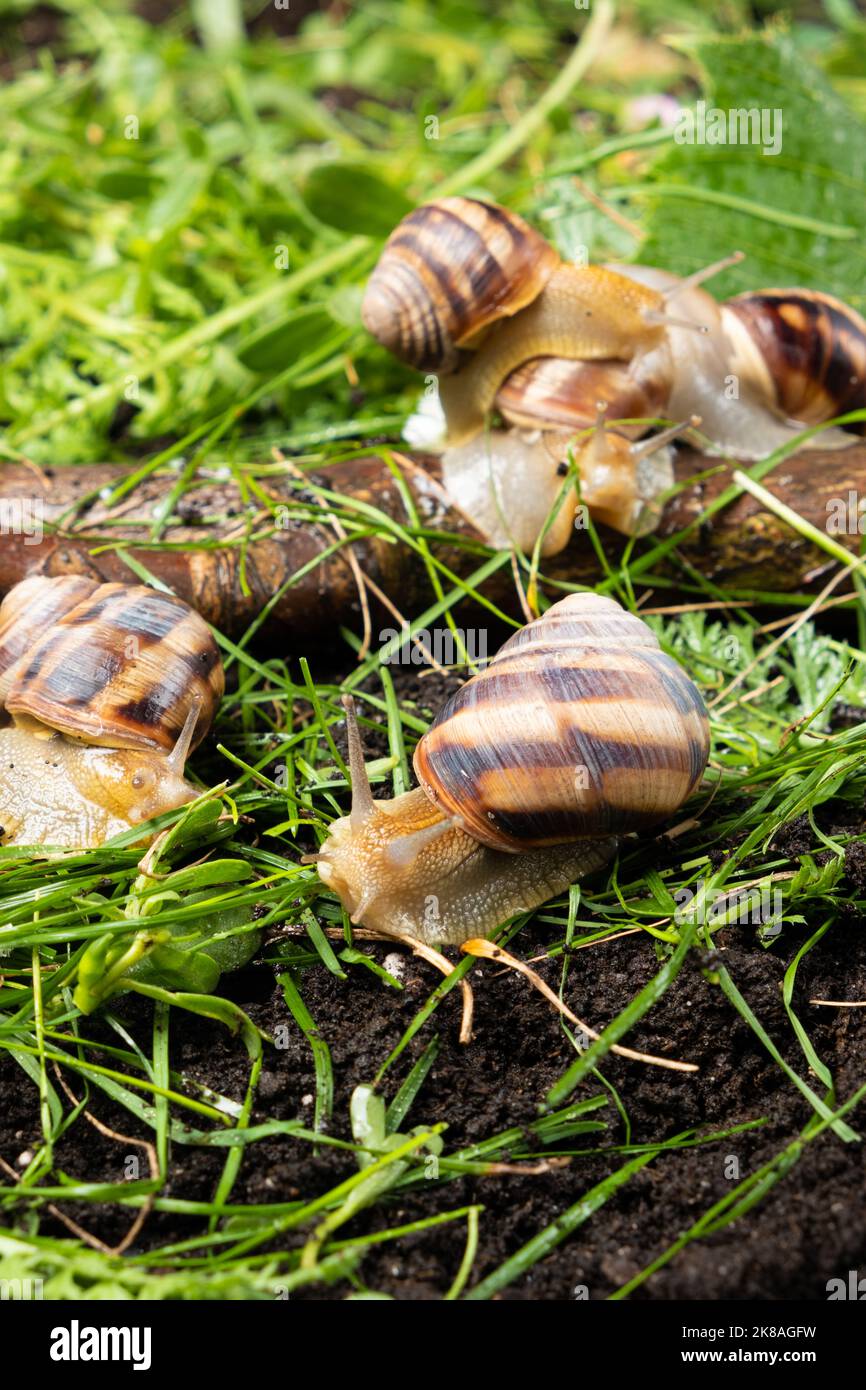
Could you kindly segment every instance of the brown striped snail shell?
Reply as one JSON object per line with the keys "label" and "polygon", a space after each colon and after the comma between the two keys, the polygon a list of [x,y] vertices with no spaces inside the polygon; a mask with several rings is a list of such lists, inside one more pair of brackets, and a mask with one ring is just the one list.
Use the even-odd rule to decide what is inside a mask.
{"label": "brown striped snail shell", "polygon": [[185,758],[207,733],[225,685],[219,653],[207,623],[181,600],[139,585],[101,584],[72,577],[32,577],[12,589],[0,607],[0,704],[10,724],[0,730],[0,824],[5,842],[88,847],[192,799],[197,793],[183,778]]}
{"label": "brown striped snail shell", "polygon": [[459,350],[495,320],[515,313],[536,298],[560,260],[554,248],[522,218],[495,205],[464,197],[447,197],[422,206],[405,217],[390,236],[368,284],[362,306],[362,319],[369,332],[399,359],[424,371],[447,372],[456,368]]}
{"label": "brown striped snail shell", "polygon": [[20,582],[11,589],[0,606],[0,715],[2,713],[14,666],[32,647],[34,642],[61,617],[90,595],[97,586],[95,582],[82,576],[68,575],[49,581],[42,576],[34,575]]}
{"label": "brown striped snail shell", "polygon": [[[192,709],[197,713],[189,749],[195,748],[207,732],[225,685],[218,649],[205,622],[183,601],[143,586],[109,583],[96,586],[73,607],[65,607],[69,591],[65,586],[60,597],[64,607],[10,674],[4,701],[8,714],[27,715],[60,732],[100,746],[172,750]],[[41,579],[49,596],[58,580]],[[26,615],[22,615],[21,626],[28,627]],[[68,587],[68,577],[58,581]]]}
{"label": "brown striped snail shell", "polygon": [[[530,360],[510,375],[497,393],[495,406],[508,424],[528,429],[584,430],[595,422],[599,408],[604,407],[608,419],[618,421],[617,432],[634,438],[646,430],[645,420],[666,416],[669,392],[670,367],[665,354],[657,351],[640,355],[628,363],[611,359],[594,362],[585,362],[551,357]],[[630,426],[629,419],[638,422]]]}
{"label": "brown striped snail shell", "polygon": [[492,848],[513,851],[601,834],[620,834],[645,828],[669,815],[691,794],[703,771],[708,753],[706,712],[697,689],[674,660],[661,651],[652,630],[612,600],[591,594],[565,598],[506,642],[489,665],[459,689],[447,703],[415,750],[414,765],[418,780],[441,811],[478,840]]}
{"label": "brown striped snail shell", "polygon": [[416,748],[414,765],[421,787],[389,802],[373,800],[364,771],[357,726],[349,722],[353,793],[352,814],[333,823],[317,860],[322,881],[337,892],[352,918],[383,934],[450,943],[489,933],[515,912],[532,909],[606,861],[615,851],[620,835],[656,824],[676,811],[699,784],[708,756],[708,719],[699,692],[677,663],[663,653],[648,627],[613,601],[590,593],[565,598],[506,642],[488,668],[471,678],[448,702]]}
{"label": "brown striped snail shell", "polygon": [[[771,289],[746,293],[726,301],[724,310],[728,326],[733,315],[745,326],[763,362],[768,379],[765,390],[775,409],[783,416],[806,425],[818,424],[853,410],[866,408],[866,322],[852,308],[830,295],[801,289]],[[847,426],[855,432],[866,433],[866,421]]]}

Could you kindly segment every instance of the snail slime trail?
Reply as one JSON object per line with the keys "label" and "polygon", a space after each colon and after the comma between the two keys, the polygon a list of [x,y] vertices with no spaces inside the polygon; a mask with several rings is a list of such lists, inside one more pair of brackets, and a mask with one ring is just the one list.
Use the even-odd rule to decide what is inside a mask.
{"label": "snail slime trail", "polygon": [[390,801],[374,800],[365,771],[359,731],[352,711],[348,712],[352,805],[350,814],[333,822],[316,860],[321,881],[336,892],[353,921],[387,936],[410,937],[430,945],[453,944],[491,933],[510,916],[536,907],[611,859],[623,834],[653,826],[674,813],[697,788],[706,765],[709,743],[707,714],[697,688],[674,660],[661,651],[651,629],[612,600],[590,593],[566,597],[509,639],[489,664],[451,697],[417,745],[413,763],[420,787]]}
{"label": "snail slime trail", "polygon": [[205,621],[183,601],[140,585],[102,584],[76,576],[31,577],[14,586],[0,605],[0,821],[3,843],[86,849],[194,799],[198,791],[183,777],[186,758],[207,734],[224,689],[224,673],[216,644]]}

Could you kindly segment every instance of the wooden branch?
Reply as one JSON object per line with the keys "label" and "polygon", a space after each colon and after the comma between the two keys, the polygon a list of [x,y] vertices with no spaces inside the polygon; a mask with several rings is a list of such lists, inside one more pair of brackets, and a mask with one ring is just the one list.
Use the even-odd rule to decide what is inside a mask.
{"label": "wooden branch", "polygon": [[[264,482],[270,499],[287,507],[278,530],[265,507],[247,508],[235,483],[203,474],[179,500],[162,538],[171,548],[149,550],[145,543],[178,475],[167,471],[148,477],[114,506],[103,498],[129,471],[117,464],[40,469],[4,463],[0,467],[0,593],[29,573],[86,573],[100,579],[129,581],[133,575],[120,554],[100,547],[122,543],[128,554],[230,635],[241,633],[279,588],[309,564],[308,572],[288,587],[273,609],[269,629],[299,640],[339,623],[358,628],[361,614],[357,579],[343,549],[323,556],[340,541],[325,512],[319,520],[315,494],[299,490],[297,472],[273,475]],[[731,468],[684,448],[677,453],[676,475],[684,490],[666,505],[659,530],[637,549],[692,527],[677,554],[718,586],[788,592],[806,587],[836,563],[747,493],[697,527],[694,522],[731,482]],[[866,498],[866,442],[838,451],[805,450],[780,464],[764,483],[777,497],[823,533],[833,499]],[[412,549],[378,534],[352,542],[361,569],[408,615],[430,598],[424,562]],[[407,507],[391,472],[379,458],[371,456],[340,462],[308,474],[311,480],[357,503],[373,507],[403,525],[408,524]],[[471,524],[449,504],[432,457],[416,456],[401,465],[424,528],[481,541]],[[586,533],[577,530],[568,548],[542,566],[550,578],[585,584],[597,583],[602,572]],[[442,541],[435,554],[463,577],[480,563],[479,552]],[[507,566],[484,586],[484,593],[517,612],[512,577]],[[601,527],[605,551],[615,565],[625,545],[623,538]],[[833,538],[855,554],[860,542],[856,531]],[[310,502],[310,518],[291,515],[300,500]],[[709,469],[717,470],[704,482],[689,481]],[[657,572],[683,573],[673,562]],[[262,538],[240,544],[250,529]],[[35,533],[34,519],[44,527],[41,538]]]}

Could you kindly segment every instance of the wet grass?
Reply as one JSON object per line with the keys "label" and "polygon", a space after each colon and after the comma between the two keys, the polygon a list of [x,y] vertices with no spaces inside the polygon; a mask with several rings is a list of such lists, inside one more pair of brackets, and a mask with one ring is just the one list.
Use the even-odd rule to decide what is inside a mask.
{"label": "wet grass", "polygon": [[[692,571],[682,577],[697,599],[738,601],[736,616],[666,606],[659,562],[676,558],[677,539],[656,546],[650,538],[631,550],[600,586],[630,606],[653,584],[651,625],[702,688],[712,715],[713,751],[705,783],[666,840],[628,840],[612,867],[539,912],[566,1000],[573,953],[630,931],[644,932],[656,974],[591,1043],[567,1032],[574,1053],[527,1125],[451,1150],[446,1123],[424,1126],[424,1084],[436,1060],[438,1008],[464,979],[483,989],[486,964],[467,957],[433,990],[352,1103],[352,1140],[336,1138],[328,1023],[304,1002],[310,972],[374,977],[384,991],[402,989],[302,860],[348,803],[340,695],[355,692],[364,728],[379,739],[370,774],[380,796],[406,789],[414,744],[435,712],[418,687],[408,695],[386,645],[358,660],[358,635],[342,632],[343,658],[292,660],[256,644],[257,623],[235,643],[219,634],[230,682],[211,737],[191,765],[203,798],[170,825],[143,873],[133,834],[97,851],[46,858],[0,848],[0,1045],[39,1100],[40,1138],[17,1169],[0,1153],[0,1273],[44,1279],[47,1297],[279,1298],[316,1282],[376,1297],[363,1278],[366,1252],[452,1222],[459,1266],[442,1297],[490,1298],[523,1277],[661,1153],[712,1144],[764,1121],[761,1105],[739,1126],[687,1129],[650,1144],[631,1132],[627,1102],[604,1075],[607,1055],[657,1004],[688,960],[700,960],[704,990],[721,992],[809,1109],[803,1130],[699,1217],[615,1296],[626,1296],[687,1245],[748,1214],[826,1133],[857,1146],[863,1089],[839,1096],[830,1059],[818,1055],[796,983],[801,959],[864,914],[852,848],[861,845],[866,772],[866,659],[858,597],[826,628],[832,597],[784,596],[795,617],[767,623],[764,607],[779,596],[749,592],[721,595]],[[573,190],[570,173],[652,160],[665,132],[623,133],[623,108],[632,91],[585,72],[612,19],[600,4],[578,48],[558,11],[517,3],[490,9],[384,4],[313,16],[294,37],[222,47],[239,13],[216,3],[200,46],[184,9],[154,28],[122,6],[64,5],[52,49],[31,66],[23,53],[3,91],[5,190],[0,207],[4,457],[58,467],[114,459],[130,467],[115,499],[160,468],[175,479],[149,547],[170,547],[172,511],[202,469],[220,469],[260,504],[277,449],[318,467],[368,436],[396,432],[418,386],[365,338],[357,318],[360,290],[384,233],[409,205],[438,189],[483,191],[592,246],[594,259],[634,252],[634,238]],[[480,1280],[474,1273],[483,1203],[441,1209],[440,1188],[463,1175],[601,1157],[607,1174]],[[315,1061],[315,1093],[309,1121],[253,1116],[263,1056],[274,1045],[221,990],[217,976],[254,952],[275,970],[286,1003],[285,1027],[301,1030]],[[320,489],[350,536],[381,533],[427,568],[435,602],[408,618],[413,633],[450,621],[457,601],[473,600],[479,626],[499,632],[508,621],[477,591],[484,578],[513,557],[473,547],[474,572],[461,581],[429,551],[432,534]],[[270,1204],[232,1201],[239,1171],[271,1139],[315,1154],[330,1146],[355,1155],[357,1171],[333,1185]],[[714,944],[731,923],[788,961],[783,1003],[801,1055],[793,1066],[744,998]],[[141,1157],[139,1175],[112,1182],[69,1177],[55,1150],[104,1097],[128,1116]],[[226,1028],[249,1059],[246,1089],[224,1096],[175,1067],[171,1032],[183,1012],[204,1015]],[[171,1196],[172,1154],[185,1145],[219,1152],[222,1174],[208,1200]],[[189,1217],[195,1234],[149,1249],[138,1236],[153,1212]],[[91,1232],[106,1206],[125,1209],[132,1223],[122,1251]],[[631,35],[651,47],[635,95],[653,86],[652,6],[630,12]],[[397,1192],[431,1193],[429,1215],[400,1225],[386,1219]],[[150,1028],[131,1035],[119,1008],[132,992],[150,1008]],[[667,49],[666,89],[690,91],[690,62]],[[535,594],[544,567],[530,556],[516,561],[524,589]],[[386,1215],[381,1228],[353,1235],[352,1218],[376,1206]],[[667,25],[713,22],[692,7],[664,11]],[[522,918],[507,925],[499,940],[519,956]],[[293,521],[316,519],[307,493],[291,507]],[[798,824],[798,847],[779,848],[779,832]],[[114,1041],[90,1036],[95,1009]],[[740,484],[760,486],[773,461]],[[396,1061],[414,1060],[398,1085]]]}

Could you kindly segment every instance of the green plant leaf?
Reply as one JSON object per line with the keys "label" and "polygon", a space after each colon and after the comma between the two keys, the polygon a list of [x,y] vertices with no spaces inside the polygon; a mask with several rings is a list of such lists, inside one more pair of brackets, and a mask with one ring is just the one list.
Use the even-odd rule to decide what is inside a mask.
{"label": "green plant leaf", "polygon": [[[860,232],[866,188],[866,126],[783,35],[703,39],[693,44],[679,41],[704,69],[707,116],[712,106],[726,113],[754,109],[765,114],[768,149],[775,119],[781,137],[778,154],[765,153],[761,143],[674,143],[653,166],[646,220],[647,239],[640,248],[640,261],[685,274],[738,249],[746,253],[745,261],[712,281],[712,293],[720,299],[756,286],[807,286],[833,293],[861,308],[866,302],[866,254]],[[808,230],[811,222],[828,230]]]}
{"label": "green plant leaf", "polygon": [[415,205],[401,191],[386,182],[365,165],[335,162],[316,166],[303,182],[302,193],[308,208],[322,222],[343,232],[385,237]]}
{"label": "green plant leaf", "polygon": [[191,7],[194,20],[204,45],[207,49],[219,51],[240,43],[244,38],[243,10],[239,0],[192,0]]}
{"label": "green plant leaf", "polygon": [[318,306],[312,305],[288,313],[277,322],[269,324],[246,337],[238,347],[236,355],[243,366],[254,372],[265,372],[284,368],[297,358],[310,351],[316,343],[334,331],[334,321],[326,311]]}

